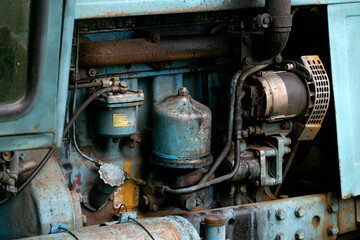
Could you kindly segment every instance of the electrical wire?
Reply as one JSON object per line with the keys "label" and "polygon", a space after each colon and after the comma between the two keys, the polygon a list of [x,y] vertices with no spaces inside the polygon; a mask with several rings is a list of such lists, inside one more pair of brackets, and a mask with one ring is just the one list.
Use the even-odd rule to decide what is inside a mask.
{"label": "electrical wire", "polygon": [[151,238],[151,239],[155,240],[155,239],[151,233],[147,230],[145,226],[140,223],[140,222],[133,218],[130,217],[127,219],[131,220],[137,224],[143,229],[144,229]]}
{"label": "electrical wire", "polygon": [[68,233],[72,236],[75,238],[73,239],[79,240],[79,238],[70,230],[64,227],[60,226],[58,228],[62,230],[63,230]]}
{"label": "electrical wire", "polygon": [[[78,146],[76,138],[76,121],[74,121],[72,128],[72,133],[73,141],[76,151],[84,158],[94,163],[97,163],[94,159],[88,156],[82,152]],[[75,114],[77,94],[77,84],[75,81],[74,87],[75,85],[74,89],[73,100],[73,105],[72,114]]]}
{"label": "electrical wire", "polygon": [[[103,93],[109,92],[113,90],[110,86],[109,88],[100,89],[89,97],[85,101],[79,108],[69,121],[67,125],[65,127],[63,133],[63,137],[65,136],[75,121],[90,103]],[[48,151],[48,152],[44,157],[42,161],[39,163],[35,169],[19,187],[17,192],[18,194],[23,191],[28,184],[34,179],[44,166],[53,154],[55,150],[56,149],[52,149]],[[0,205],[4,204],[5,203],[10,200],[9,198],[5,198],[0,201]]]}

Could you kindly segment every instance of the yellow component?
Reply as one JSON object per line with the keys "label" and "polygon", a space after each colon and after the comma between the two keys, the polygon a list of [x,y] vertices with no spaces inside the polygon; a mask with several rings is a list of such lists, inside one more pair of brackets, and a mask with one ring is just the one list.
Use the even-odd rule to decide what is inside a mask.
{"label": "yellow component", "polygon": [[[129,211],[134,208],[138,207],[139,203],[139,186],[135,184],[134,183],[134,182],[130,180],[126,180],[124,184],[119,187],[114,194],[114,208],[117,209],[119,208],[121,204],[125,205]],[[132,175],[131,161],[125,161],[125,165],[124,170],[131,175]]]}
{"label": "yellow component", "polygon": [[126,127],[131,125],[129,121],[127,119],[126,114],[122,113],[113,113],[113,127]]}

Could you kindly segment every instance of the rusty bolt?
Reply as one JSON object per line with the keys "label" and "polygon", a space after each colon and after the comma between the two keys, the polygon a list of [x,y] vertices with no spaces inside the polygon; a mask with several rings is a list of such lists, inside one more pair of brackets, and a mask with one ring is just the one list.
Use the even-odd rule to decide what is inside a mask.
{"label": "rusty bolt", "polygon": [[291,63],[287,63],[285,66],[286,71],[287,70],[291,70],[294,69],[294,65]]}
{"label": "rusty bolt", "polygon": [[338,203],[334,202],[330,202],[328,206],[328,212],[331,213],[335,213],[337,212],[339,208]]}
{"label": "rusty bolt", "polygon": [[251,36],[247,35],[246,37],[245,35],[243,40],[245,44],[250,45],[252,43],[252,39]]}
{"label": "rusty bolt", "polygon": [[187,88],[185,87],[181,87],[178,91],[178,95],[181,96],[185,96],[189,95],[189,92]]}
{"label": "rusty bolt", "polygon": [[282,57],[279,53],[275,58],[275,60],[274,58],[275,62],[280,63],[282,61]]}
{"label": "rusty bolt", "polygon": [[200,198],[196,198],[196,205],[199,206],[202,204],[202,199]]}
{"label": "rusty bolt", "polygon": [[300,207],[299,207],[297,209],[296,207],[295,213],[296,217],[304,217],[306,213],[306,210],[304,208]]}
{"label": "rusty bolt", "polygon": [[185,199],[183,204],[184,208],[191,211],[192,210],[196,207],[196,199],[193,197],[189,197]]}
{"label": "rusty bolt", "polygon": [[248,56],[243,59],[243,63],[246,65],[251,65],[252,63],[252,58]]}
{"label": "rusty bolt", "polygon": [[3,156],[7,156],[11,153],[7,152],[2,153],[5,155]]}
{"label": "rusty bolt", "polygon": [[150,204],[150,200],[148,196],[144,195],[143,194],[140,198],[140,205],[143,206],[148,206]]}
{"label": "rusty bolt", "polygon": [[285,211],[281,209],[280,209],[275,213],[277,214],[275,214],[277,219],[280,220],[284,220],[285,219],[287,215]]}
{"label": "rusty bolt", "polygon": [[88,73],[90,77],[95,77],[97,73],[96,69],[92,68],[91,68]]}
{"label": "rusty bolt", "polygon": [[276,235],[275,239],[278,240],[286,240],[287,238],[285,234],[284,233],[280,233]]}
{"label": "rusty bolt", "polygon": [[158,210],[158,205],[155,203],[154,202],[151,206],[150,210],[153,212],[157,212]]}
{"label": "rusty bolt", "polygon": [[339,232],[339,230],[337,226],[333,225],[332,225],[328,227],[328,234],[331,236],[337,235]]}
{"label": "rusty bolt", "polygon": [[151,36],[151,41],[154,42],[158,42],[161,38],[161,37],[159,33],[153,33]]}
{"label": "rusty bolt", "polygon": [[303,230],[299,230],[297,231],[296,231],[295,235],[295,239],[300,240],[306,239],[305,238],[305,232]]}

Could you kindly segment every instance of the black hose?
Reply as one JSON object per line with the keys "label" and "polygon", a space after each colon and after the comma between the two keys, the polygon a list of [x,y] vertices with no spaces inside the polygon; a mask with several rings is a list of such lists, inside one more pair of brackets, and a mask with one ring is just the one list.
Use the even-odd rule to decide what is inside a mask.
{"label": "black hose", "polygon": [[74,239],[79,240],[79,239],[72,231],[67,228],[61,226],[57,227],[62,230],[63,230],[71,235]]}
{"label": "black hose", "polygon": [[[78,83],[76,87],[78,89],[85,88],[96,87],[100,87],[102,86],[102,82],[98,81],[100,82],[84,83],[80,84]],[[75,85],[70,85],[69,84],[68,89],[71,90],[75,89]]]}
{"label": "black hose", "polygon": [[[64,127],[63,136],[67,134],[72,125],[89,104],[99,96],[104,93],[109,92],[113,90],[112,88],[105,88],[96,92],[89,97],[79,108],[69,121],[65,128]],[[53,154],[55,150],[56,149],[51,149],[45,156],[41,162],[39,163],[35,169],[27,178],[21,185],[18,189],[17,193],[19,193],[24,190],[27,185],[34,179],[44,166]],[[5,198],[4,199],[0,201],[0,205],[1,205],[5,203],[11,199]]]}
{"label": "black hose", "polygon": [[[231,147],[233,129],[234,111],[235,105],[238,106],[239,102],[235,103],[235,101],[237,93],[237,89],[238,89],[242,89],[243,83],[247,77],[253,73],[262,69],[266,67],[268,65],[258,65],[260,66],[256,66],[248,68],[247,69],[238,71],[234,76],[232,80],[232,88],[230,102],[229,118],[228,127],[227,141],[225,146],[221,153],[213,164],[211,168],[208,173],[204,175],[204,176],[200,181],[199,183],[203,183],[207,181],[213,174],[217,169],[223,161],[229,152]],[[238,96],[238,100],[240,100],[241,105],[241,101],[240,96]],[[242,86],[239,88],[238,85]]]}

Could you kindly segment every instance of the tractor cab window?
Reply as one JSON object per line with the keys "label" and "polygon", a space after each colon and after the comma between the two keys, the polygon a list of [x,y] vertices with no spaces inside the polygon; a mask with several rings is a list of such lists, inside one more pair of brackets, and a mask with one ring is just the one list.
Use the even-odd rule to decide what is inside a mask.
{"label": "tractor cab window", "polygon": [[28,81],[28,55],[30,8],[30,0],[0,0],[0,105],[3,105],[13,103],[19,100],[24,96]]}

